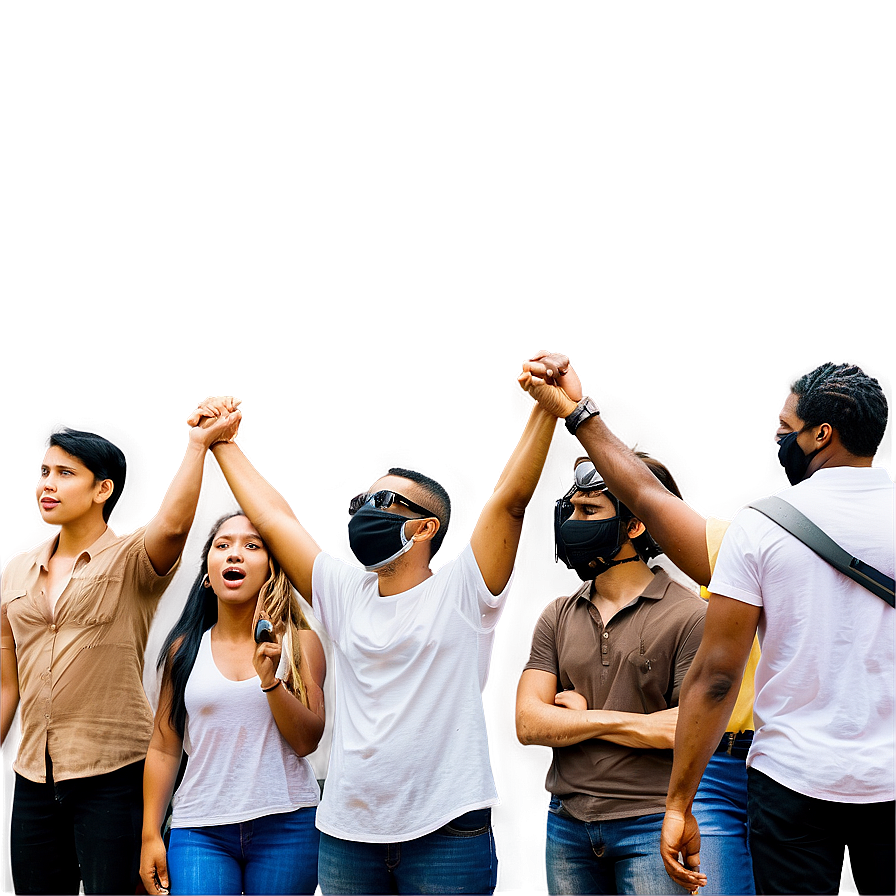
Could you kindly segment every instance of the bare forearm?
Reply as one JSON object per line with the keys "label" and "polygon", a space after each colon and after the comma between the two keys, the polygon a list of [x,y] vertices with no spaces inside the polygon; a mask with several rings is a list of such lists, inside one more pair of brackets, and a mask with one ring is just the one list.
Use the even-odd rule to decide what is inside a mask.
{"label": "bare forearm", "polygon": [[522,516],[538,484],[551,443],[557,419],[538,405],[534,405],[521,438],[502,472],[494,491],[494,497],[501,501],[510,512]]}
{"label": "bare forearm", "polygon": [[646,464],[613,433],[598,414],[583,422],[576,431],[576,436],[613,494],[643,522],[650,533],[673,562],[699,584],[708,584],[711,575],[706,544],[706,520],[682,500],[666,489]]}
{"label": "bare forearm", "polygon": [[313,752],[317,747],[324,730],[324,719],[307,707],[295,696],[288,691],[285,686],[281,685],[267,692],[269,706],[279,732],[297,755],[304,756]]}
{"label": "bare forearm", "polygon": [[170,802],[180,764],[181,756],[150,746],[145,760],[143,790],[144,797],[143,840],[159,837],[167,806]]}
{"label": "bare forearm", "polygon": [[271,517],[278,515],[294,516],[292,509],[279,492],[259,473],[235,442],[215,444],[211,449],[230,487],[240,506],[259,529],[266,524]]}
{"label": "bare forearm", "polygon": [[257,529],[298,591],[310,602],[312,598],[312,573],[314,560],[321,549],[296,518],[288,503],[272,485],[259,473],[235,443],[216,443],[211,449],[230,487],[240,506]]}
{"label": "bare forearm", "polygon": [[634,713],[609,710],[574,710],[542,704],[521,709],[517,716],[517,731],[520,741],[526,744],[538,744],[553,747],[569,746],[590,739],[602,739],[624,746],[642,749],[672,749],[677,711],[673,709],[650,714]]}
{"label": "bare forearm", "polygon": [[704,771],[725,730],[737,697],[741,676],[734,677],[730,674],[720,674],[705,667],[693,666],[683,684],[680,697],[680,714],[675,738],[673,767],[667,799],[667,809],[684,812],[689,811]]}
{"label": "bare forearm", "polygon": [[167,491],[157,514],[147,527],[145,540],[148,556],[158,574],[166,574],[177,560],[185,544],[194,518],[200,495],[206,449],[203,445],[191,439],[179,468]]}

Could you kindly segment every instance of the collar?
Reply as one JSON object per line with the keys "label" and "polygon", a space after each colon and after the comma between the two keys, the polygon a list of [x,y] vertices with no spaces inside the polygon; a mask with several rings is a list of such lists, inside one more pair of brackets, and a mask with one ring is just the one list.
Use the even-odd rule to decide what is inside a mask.
{"label": "collar", "polygon": [[[675,583],[666,571],[658,567],[650,567],[654,574],[653,578],[641,594],[626,606],[631,606],[643,598],[657,601],[666,596],[669,586]],[[588,580],[574,595],[576,600],[582,599],[591,604],[590,593],[592,582]]]}
{"label": "collar", "polygon": [[[75,565],[85,558],[88,562],[106,547],[118,538],[108,525],[101,535],[75,558]],[[35,565],[39,566],[41,570],[48,571],[49,561],[57,549],[60,535],[57,534],[38,549],[35,559]]]}

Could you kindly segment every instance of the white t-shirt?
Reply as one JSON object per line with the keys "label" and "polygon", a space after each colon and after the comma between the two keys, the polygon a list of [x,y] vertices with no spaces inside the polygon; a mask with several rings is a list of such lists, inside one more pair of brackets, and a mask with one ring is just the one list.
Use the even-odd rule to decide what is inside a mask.
{"label": "white t-shirt", "polygon": [[334,837],[365,842],[399,842],[425,836],[465,812],[495,804],[497,795],[491,771],[481,693],[487,678],[495,628],[511,583],[496,597],[489,592],[469,544],[460,555],[418,586],[396,595],[380,596],[377,576],[321,552],[313,567],[313,608],[333,642],[336,662],[336,712],[328,776],[317,818],[318,829]]}
{"label": "white t-shirt", "polygon": [[[757,731],[746,763],[792,790],[816,798],[839,802],[865,803],[894,800],[896,759],[894,699],[896,611],[884,601],[836,570],[788,532],[754,509],[740,511],[724,538],[710,586],[710,591],[762,608],[758,630],[762,652],[756,674],[755,718]],[[779,493],[850,553],[890,576],[894,576],[896,537],[894,533],[894,484],[881,468],[838,467],[818,470],[808,480]]]}
{"label": "white t-shirt", "polygon": [[[319,790],[310,762],[295,753],[277,729],[268,701],[257,676],[241,681],[227,679],[214,664],[209,630],[204,633],[194,666],[185,688],[186,720],[184,746],[189,758],[184,778],[174,797],[172,827],[176,828],[231,824],[318,804]],[[284,652],[277,677],[285,676],[286,660]]]}

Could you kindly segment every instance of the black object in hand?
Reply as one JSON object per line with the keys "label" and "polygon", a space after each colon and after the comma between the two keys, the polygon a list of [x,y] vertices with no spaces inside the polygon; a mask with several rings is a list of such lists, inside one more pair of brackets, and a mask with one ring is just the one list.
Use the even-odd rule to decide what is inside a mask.
{"label": "black object in hand", "polygon": [[254,634],[254,639],[256,643],[267,642],[275,642],[272,623],[268,620],[261,618],[256,623]]}

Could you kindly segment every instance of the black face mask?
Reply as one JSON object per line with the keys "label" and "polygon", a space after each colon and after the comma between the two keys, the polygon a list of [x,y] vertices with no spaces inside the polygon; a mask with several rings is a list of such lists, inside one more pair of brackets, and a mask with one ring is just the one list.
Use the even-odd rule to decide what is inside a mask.
{"label": "black face mask", "polygon": [[373,571],[391,562],[410,549],[414,543],[413,539],[407,539],[404,528],[409,518],[378,509],[370,505],[364,505],[351,518],[348,525],[350,546],[358,561],[369,571]]}
{"label": "black face mask", "polygon": [[811,460],[822,449],[818,449],[808,455],[804,454],[802,450],[797,443],[798,432],[794,431],[780,438],[778,444],[778,457],[791,485],[795,485],[804,480]]}
{"label": "black face mask", "polygon": [[557,527],[555,533],[558,559],[562,559],[568,568],[574,569],[583,581],[589,581],[617,564],[609,562],[618,554],[624,543],[626,535],[624,522],[617,515],[609,519],[581,521],[568,519]]}

